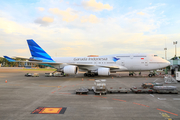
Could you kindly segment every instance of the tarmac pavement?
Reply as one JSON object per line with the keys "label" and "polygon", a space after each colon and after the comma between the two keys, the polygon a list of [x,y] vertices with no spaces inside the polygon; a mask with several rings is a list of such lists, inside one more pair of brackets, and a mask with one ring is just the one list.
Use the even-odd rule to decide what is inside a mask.
{"label": "tarmac pavement", "polygon": [[[121,73],[121,77],[116,77],[114,76],[120,74],[114,74],[113,73],[114,77],[94,77],[93,78],[83,77],[83,73],[76,76],[60,77],[45,77],[45,73],[39,73],[41,77],[25,77],[24,74],[26,73],[16,72],[9,72],[5,73],[0,72],[0,120],[36,120],[40,119],[47,120],[53,119],[74,120],[139,120],[165,120],[167,119],[180,120],[180,94],[150,94],[118,93],[120,94],[95,95],[91,92],[87,95],[76,95],[74,90],[82,86],[87,87],[92,87],[94,83],[93,79],[106,79],[108,86],[129,88],[133,86],[140,86],[144,82],[152,82],[156,79],[156,82],[163,82],[163,78],[159,77],[127,77],[128,73]],[[41,108],[45,110],[40,112],[42,114],[32,114],[37,108]],[[61,111],[62,107],[65,111],[60,114],[55,114],[58,111]],[[179,91],[180,83],[177,84],[172,84],[173,86],[177,86]],[[54,114],[46,114],[46,110]],[[4,81],[7,80],[7,83]]]}

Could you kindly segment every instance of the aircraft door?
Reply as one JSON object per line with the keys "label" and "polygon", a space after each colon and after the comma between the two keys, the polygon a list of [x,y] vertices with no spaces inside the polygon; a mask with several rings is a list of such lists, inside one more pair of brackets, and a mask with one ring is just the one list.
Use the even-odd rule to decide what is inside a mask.
{"label": "aircraft door", "polygon": [[141,70],[146,70],[149,66],[148,60],[141,59],[140,66],[141,64]]}
{"label": "aircraft door", "polygon": [[148,61],[145,61],[145,66],[148,66]]}
{"label": "aircraft door", "polygon": [[123,61],[121,61],[121,65],[124,66],[125,66],[125,62]]}
{"label": "aircraft door", "polygon": [[124,60],[119,60],[115,63],[122,66],[125,66],[125,64]]}

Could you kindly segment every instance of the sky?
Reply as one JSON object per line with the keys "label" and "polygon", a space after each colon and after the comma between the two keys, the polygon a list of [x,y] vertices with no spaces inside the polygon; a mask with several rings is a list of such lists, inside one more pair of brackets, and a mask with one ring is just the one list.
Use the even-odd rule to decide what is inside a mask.
{"label": "sky", "polygon": [[180,0],[5,0],[0,2],[0,55],[1,57],[5,55],[12,57],[16,56],[31,57],[26,39],[34,39],[51,57],[66,57],[71,56],[75,57],[79,56],[98,55],[118,54],[123,53],[149,53],[156,54],[161,57],[165,57],[165,53],[164,48],[167,47],[167,58],[169,59],[175,55],[175,45],[173,45],[173,41],[177,41],[177,56],[180,55],[179,49],[180,45],[180,13],[179,15],[180,7]]}

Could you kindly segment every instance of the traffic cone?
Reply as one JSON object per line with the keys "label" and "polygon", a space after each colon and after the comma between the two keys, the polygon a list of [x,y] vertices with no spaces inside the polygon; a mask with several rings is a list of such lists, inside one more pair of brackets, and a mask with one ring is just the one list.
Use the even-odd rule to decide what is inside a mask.
{"label": "traffic cone", "polygon": [[83,77],[82,80],[83,82]]}
{"label": "traffic cone", "polygon": [[112,78],[113,80],[113,77]]}
{"label": "traffic cone", "polygon": [[7,80],[5,80],[5,83],[7,83]]}

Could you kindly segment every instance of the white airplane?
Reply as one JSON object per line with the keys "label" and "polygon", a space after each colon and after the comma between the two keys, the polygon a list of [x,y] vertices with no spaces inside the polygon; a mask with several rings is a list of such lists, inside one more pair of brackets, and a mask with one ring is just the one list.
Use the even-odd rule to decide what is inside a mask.
{"label": "white airplane", "polygon": [[[86,76],[93,76],[98,75],[107,76],[111,73],[126,71],[132,72],[149,71],[155,70],[169,66],[170,64],[171,63],[166,60],[161,58],[156,55],[152,54],[115,54],[102,56],[94,57],[51,57],[33,40],[31,39],[27,41],[32,57],[28,60],[30,61],[24,61],[27,62],[35,63],[39,64],[53,67],[57,69],[57,72],[61,72],[67,74],[73,75],[78,74],[79,71],[85,71],[87,72],[83,75]],[[16,61],[6,56],[4,56],[8,61],[13,62],[23,62],[21,61]],[[150,72],[149,77],[152,77],[153,73],[152,75]],[[133,76],[133,73],[128,74]]]}

